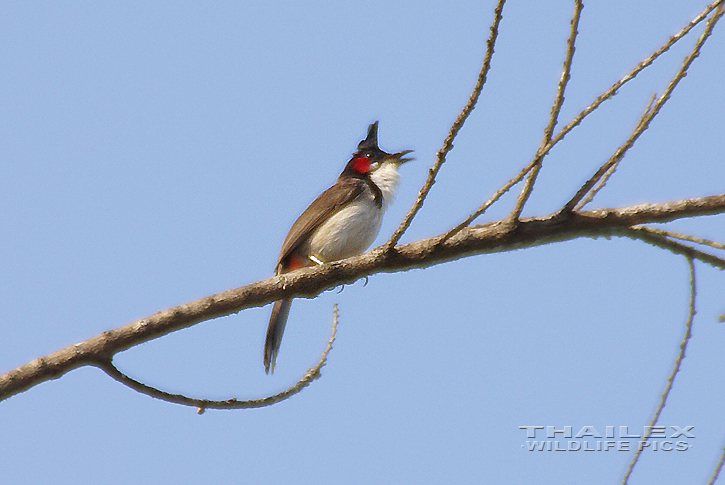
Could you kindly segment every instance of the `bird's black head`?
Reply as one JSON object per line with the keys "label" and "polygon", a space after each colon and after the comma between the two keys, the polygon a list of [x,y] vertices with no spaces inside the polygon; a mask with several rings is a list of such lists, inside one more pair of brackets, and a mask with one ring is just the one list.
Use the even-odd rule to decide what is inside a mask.
{"label": "bird's black head", "polygon": [[378,121],[369,125],[367,137],[359,143],[357,149],[343,171],[342,175],[348,175],[355,176],[366,175],[375,170],[380,166],[382,162],[389,160],[398,163],[403,163],[412,159],[410,158],[401,158],[406,154],[411,152],[411,150],[404,151],[392,154],[385,152],[378,147],[377,135]]}

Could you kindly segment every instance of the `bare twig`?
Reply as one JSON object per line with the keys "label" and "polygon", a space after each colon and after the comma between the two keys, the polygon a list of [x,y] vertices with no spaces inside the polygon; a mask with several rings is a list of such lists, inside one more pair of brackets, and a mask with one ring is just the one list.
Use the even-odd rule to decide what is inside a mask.
{"label": "bare twig", "polygon": [[571,68],[575,51],[576,38],[578,34],[578,27],[584,5],[581,0],[574,0],[574,11],[570,23],[570,32],[567,41],[567,45],[565,59],[562,68],[561,76],[557,86],[557,91],[554,103],[551,108],[549,120],[544,132],[541,146],[543,147],[550,142],[554,128],[558,122],[558,118],[564,101],[564,94],[568,83],[571,77]]}
{"label": "bare twig", "polygon": [[410,225],[413,219],[422,206],[435,181],[436,176],[445,160],[448,152],[453,148],[453,142],[466,120],[475,107],[487,77],[497,38],[505,0],[499,0],[494,10],[494,18],[490,30],[490,35],[487,41],[487,47],[482,66],[475,85],[468,101],[452,125],[442,147],[438,150],[433,167],[429,169],[427,178],[414,203],[399,226],[384,245],[389,252],[397,243]]}
{"label": "bare twig", "polygon": [[525,204],[530,196],[542,164],[543,159],[549,151],[545,149],[551,142],[552,133],[558,121],[558,117],[564,100],[564,93],[571,76],[571,67],[575,50],[576,39],[578,32],[578,26],[581,15],[583,4],[581,0],[575,0],[575,6],[570,23],[570,33],[567,42],[567,46],[565,58],[560,79],[558,83],[556,96],[551,108],[549,120],[544,132],[542,141],[536,153],[531,170],[528,175],[523,188],[518,197],[515,205],[511,213],[510,218],[514,222],[518,220]]}
{"label": "bare twig", "polygon": [[106,372],[112,378],[136,391],[154,398],[160,399],[168,402],[196,407],[200,415],[207,409],[235,409],[256,408],[268,406],[284,400],[298,393],[321,376],[320,370],[325,364],[335,338],[339,315],[337,303],[333,305],[333,320],[330,338],[317,364],[306,372],[299,381],[287,389],[272,396],[250,400],[239,400],[235,398],[224,400],[214,400],[199,398],[194,398],[179,394],[168,393],[142,383],[124,374],[109,360],[100,362],[96,365]]}
{"label": "bare twig", "polygon": [[[638,122],[635,128],[625,143],[618,148],[615,152],[577,192],[573,198],[563,206],[561,212],[568,212],[581,207],[580,202],[588,195],[607,172],[614,169],[619,162],[647,128],[653,119],[657,116],[664,105],[669,99],[672,93],[681,80],[686,76],[688,70],[694,61],[699,55],[702,47],[711,34],[714,27],[723,14],[723,9],[719,7],[707,22],[705,27],[690,53],[685,57],[678,71],[670,81],[663,93],[651,107],[647,109]],[[588,201],[593,197],[594,193],[590,194]]]}
{"label": "bare twig", "polygon": [[724,447],[716,465],[711,476],[706,485],[714,485],[717,480],[725,462],[725,447]]}
{"label": "bare twig", "polygon": [[679,347],[679,351],[672,370],[668,378],[665,389],[661,395],[660,400],[651,420],[643,439],[640,441],[631,461],[623,477],[622,484],[626,485],[637,463],[646,443],[649,441],[653,428],[656,424],[666,404],[667,399],[672,389],[675,378],[680,369],[682,362],[685,357],[687,346],[692,334],[692,325],[696,311],[695,307],[696,291],[695,267],[692,257],[688,257],[690,293],[688,316],[685,325],[685,333]]}
{"label": "bare twig", "polygon": [[634,226],[635,229],[671,238],[692,242],[697,244],[709,246],[716,249],[725,250],[725,244],[715,241],[685,234],[647,226]]}
{"label": "bare twig", "polygon": [[689,258],[693,258],[710,265],[718,269],[725,269],[725,259],[697,249],[691,246],[674,241],[667,237],[652,233],[650,231],[644,230],[639,226],[635,226],[624,230],[620,234],[630,237],[641,240],[655,246],[665,249],[674,253],[683,255]]}
{"label": "bare twig", "polygon": [[[575,205],[574,210],[579,210],[591,201],[594,197],[606,184],[617,168],[622,157],[615,160],[610,159],[611,163],[604,164],[608,165],[596,182],[584,197]],[[642,123],[644,117],[651,112],[654,102],[656,98],[656,94],[653,94],[647,104],[645,110],[638,121],[637,127]]]}
{"label": "bare twig", "polygon": [[444,242],[457,233],[466,227],[474,220],[482,214],[494,203],[520,181],[533,167],[536,162],[535,158],[513,178],[511,179],[494,193],[492,197],[491,197],[459,224],[455,226],[442,236],[441,242]]}

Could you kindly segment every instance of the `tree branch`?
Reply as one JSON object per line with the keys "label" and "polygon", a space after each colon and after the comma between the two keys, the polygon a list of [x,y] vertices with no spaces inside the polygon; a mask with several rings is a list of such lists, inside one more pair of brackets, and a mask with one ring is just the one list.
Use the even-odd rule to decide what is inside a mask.
{"label": "tree branch", "polygon": [[[681,218],[725,213],[725,194],[654,204],[645,204],[620,208],[573,212],[564,217],[555,214],[546,217],[521,219],[519,226],[513,227],[504,220],[465,228],[449,239],[442,241],[442,235],[398,246],[391,253],[382,246],[360,256],[303,269],[259,281],[158,312],[150,316],[101,334],[34,360],[0,376],[0,401],[42,382],[60,377],[71,370],[81,366],[92,365],[107,369],[113,355],[134,346],[201,322],[288,297],[314,297],[326,289],[354,281],[370,274],[428,267],[448,261],[479,254],[499,252],[585,237],[632,236],[630,226],[644,223],[665,222]],[[648,237],[662,237],[648,233]]]}

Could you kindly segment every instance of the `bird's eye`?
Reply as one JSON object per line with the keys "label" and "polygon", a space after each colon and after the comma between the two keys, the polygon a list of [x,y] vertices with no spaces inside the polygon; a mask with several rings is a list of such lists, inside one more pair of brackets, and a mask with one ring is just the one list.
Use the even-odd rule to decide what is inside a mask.
{"label": "bird's eye", "polygon": [[366,158],[371,159],[373,157],[373,153],[371,152],[366,152],[365,155]]}

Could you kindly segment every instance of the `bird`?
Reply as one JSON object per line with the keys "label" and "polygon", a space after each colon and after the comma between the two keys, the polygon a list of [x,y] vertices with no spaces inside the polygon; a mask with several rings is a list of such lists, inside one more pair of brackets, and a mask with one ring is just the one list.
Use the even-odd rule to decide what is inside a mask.
{"label": "bird", "polygon": [[[275,274],[279,275],[301,268],[343,259],[361,254],[371,245],[379,233],[383,215],[394,198],[399,179],[398,166],[413,159],[405,156],[413,150],[405,150],[395,153],[387,153],[379,148],[377,138],[378,120],[369,125],[366,138],[359,143],[356,150],[333,185],[318,196],[294,222],[283,242],[275,268]],[[267,330],[264,351],[264,365],[266,373],[274,372],[277,357],[292,302],[291,297],[274,302]]]}

